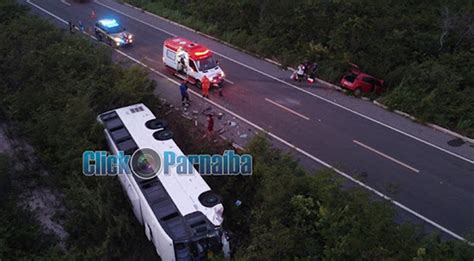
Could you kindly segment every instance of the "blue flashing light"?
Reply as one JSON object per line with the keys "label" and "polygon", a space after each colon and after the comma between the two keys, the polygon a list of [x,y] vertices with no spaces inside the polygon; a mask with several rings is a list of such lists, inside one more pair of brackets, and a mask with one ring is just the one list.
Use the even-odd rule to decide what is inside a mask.
{"label": "blue flashing light", "polygon": [[103,25],[105,27],[110,28],[117,27],[119,26],[118,22],[114,19],[101,19],[103,20],[99,20],[99,23]]}

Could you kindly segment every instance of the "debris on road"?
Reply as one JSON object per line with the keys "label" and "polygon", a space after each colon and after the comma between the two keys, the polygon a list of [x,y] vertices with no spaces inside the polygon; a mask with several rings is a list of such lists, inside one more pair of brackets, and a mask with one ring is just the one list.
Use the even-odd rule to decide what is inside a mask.
{"label": "debris on road", "polygon": [[212,107],[208,107],[202,111],[202,114],[206,115],[212,112],[213,108]]}

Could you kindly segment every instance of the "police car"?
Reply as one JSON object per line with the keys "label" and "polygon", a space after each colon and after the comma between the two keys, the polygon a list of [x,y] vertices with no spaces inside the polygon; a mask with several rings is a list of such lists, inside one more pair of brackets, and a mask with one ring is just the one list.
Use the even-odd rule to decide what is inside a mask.
{"label": "police car", "polygon": [[133,35],[128,32],[114,19],[101,19],[95,23],[94,32],[95,30],[95,35],[98,41],[103,41],[109,45],[117,47],[132,44],[133,40]]}

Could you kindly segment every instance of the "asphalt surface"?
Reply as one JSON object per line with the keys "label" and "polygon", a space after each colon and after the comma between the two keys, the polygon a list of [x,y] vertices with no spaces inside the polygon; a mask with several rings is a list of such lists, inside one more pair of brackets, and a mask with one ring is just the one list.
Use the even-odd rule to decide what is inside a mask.
{"label": "asphalt surface", "polygon": [[[474,150],[472,145],[463,144],[456,148],[446,143],[454,138],[409,121],[377,107],[316,84],[309,88],[307,84],[299,84],[289,81],[290,72],[281,70],[274,64],[261,60],[164,20],[110,0],[93,1],[83,4],[58,0],[33,0],[28,2],[33,12],[50,19],[65,29],[64,21],[83,21],[88,31],[96,20],[91,17],[91,11],[95,11],[97,18],[117,18],[136,38],[133,46],[120,49],[123,53],[172,78],[166,71],[162,62],[162,47],[165,39],[178,35],[204,44],[216,53],[228,80],[225,85],[223,98],[211,97],[213,103],[237,115],[246,122],[270,132],[275,141],[281,146],[296,149],[305,163],[311,167],[335,167],[341,175],[358,179],[363,175],[360,185],[383,197],[389,194],[388,187],[396,187],[397,194],[390,194],[395,204],[416,219],[435,227],[448,235],[459,239],[471,232],[474,226]],[[168,81],[169,88],[178,90],[174,83]]]}

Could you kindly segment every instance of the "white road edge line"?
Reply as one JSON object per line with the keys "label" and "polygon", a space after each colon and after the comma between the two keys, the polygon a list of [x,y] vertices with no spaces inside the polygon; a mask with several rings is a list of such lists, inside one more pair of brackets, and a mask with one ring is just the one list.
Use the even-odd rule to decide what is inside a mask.
{"label": "white road edge line", "polygon": [[281,108],[306,120],[310,120],[311,119],[297,112],[282,105],[270,99],[266,98],[265,99],[266,101],[272,103],[272,104]]}
{"label": "white road edge line", "polygon": [[62,22],[66,24],[68,24],[68,22],[67,21],[52,13],[36,4],[32,2],[30,1],[32,0],[26,0],[27,3],[32,5],[42,11],[53,17]]}
{"label": "white road edge line", "polygon": [[379,155],[396,163],[414,172],[419,173],[419,170],[410,166],[410,165],[404,163],[375,149],[356,140],[353,140],[353,142],[360,146],[365,148]]}
{"label": "white road edge line", "polygon": [[[457,239],[468,243],[469,245],[474,246],[474,244],[463,237],[424,216],[398,202],[375,189],[339,170],[305,151],[295,146],[283,139],[270,132],[265,131],[263,128],[246,119],[211,100],[206,100],[208,102],[248,124],[256,129],[265,133],[271,137],[277,140],[307,157],[342,176],[368,190],[381,197],[382,198],[391,202],[395,205],[426,222]],[[120,54],[141,65],[155,73],[172,82],[179,85],[179,82],[156,70],[127,54],[117,49],[112,49]],[[31,2],[31,0],[26,0],[26,2],[36,7],[40,10],[65,23],[67,23],[65,20],[59,17]],[[202,95],[190,89],[191,93],[198,97]]]}
{"label": "white road edge line", "polygon": [[[361,117],[397,132],[427,145],[472,164],[474,164],[474,160],[472,160],[436,145],[403,131],[358,112],[328,99],[298,87],[285,81],[264,72],[247,65],[227,56],[213,50],[213,52],[222,57],[226,59],[270,78],[281,83],[317,98]],[[112,7],[98,1],[99,0],[94,0],[94,2],[132,19],[136,21],[140,22],[153,28],[168,34],[171,36],[176,37],[177,35],[153,25],[140,19],[134,17]]]}
{"label": "white road edge line", "polygon": [[65,0],[59,0],[64,4],[70,6],[71,6],[71,4]]}

